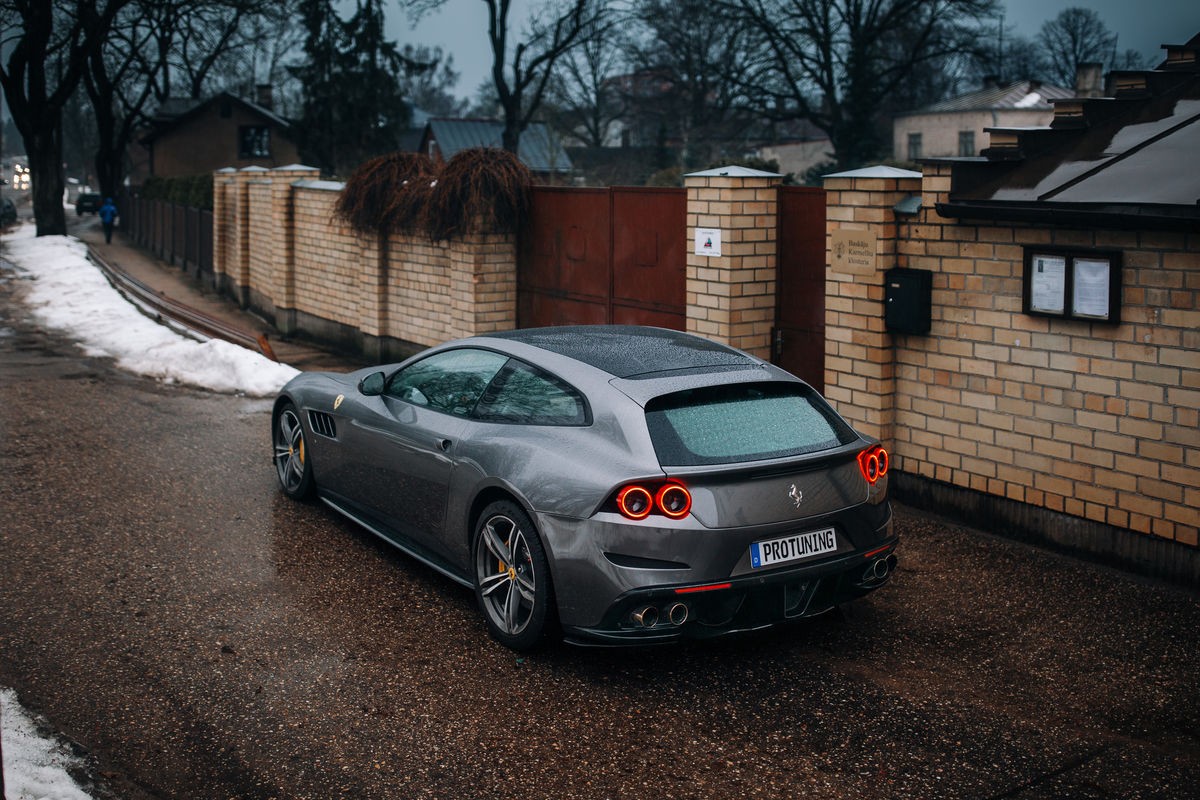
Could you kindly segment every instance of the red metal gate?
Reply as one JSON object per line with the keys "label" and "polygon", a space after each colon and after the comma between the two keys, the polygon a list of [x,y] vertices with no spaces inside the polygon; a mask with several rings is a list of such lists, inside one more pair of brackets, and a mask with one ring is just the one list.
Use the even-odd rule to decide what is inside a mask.
{"label": "red metal gate", "polygon": [[776,325],[772,353],[774,363],[803,379],[819,391],[824,391],[825,324],[826,204],[824,189],[780,186],[778,194],[778,252]]}
{"label": "red metal gate", "polygon": [[644,324],[683,330],[686,326],[686,192],[682,189],[634,188],[581,189],[537,186],[532,193],[529,221],[522,235],[518,271],[518,326],[523,327],[572,324]]}

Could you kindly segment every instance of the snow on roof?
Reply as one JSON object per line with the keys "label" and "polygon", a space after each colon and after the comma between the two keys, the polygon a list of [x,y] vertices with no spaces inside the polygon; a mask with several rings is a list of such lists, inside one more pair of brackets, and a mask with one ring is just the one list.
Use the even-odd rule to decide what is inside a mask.
{"label": "snow on roof", "polygon": [[1014,109],[1052,111],[1051,100],[1075,97],[1075,90],[1025,80],[1003,85],[995,85],[932,104],[897,116],[910,116],[919,114]]}

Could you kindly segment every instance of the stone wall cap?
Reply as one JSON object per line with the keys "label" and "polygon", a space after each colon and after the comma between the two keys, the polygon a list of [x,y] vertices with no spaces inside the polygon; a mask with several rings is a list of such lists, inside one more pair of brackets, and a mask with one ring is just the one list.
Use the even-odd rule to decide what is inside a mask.
{"label": "stone wall cap", "polygon": [[273,171],[319,171],[317,167],[313,167],[297,163],[273,168]]}
{"label": "stone wall cap", "polygon": [[265,173],[271,171],[266,168],[259,166],[247,166],[237,171],[247,173]]}
{"label": "stone wall cap", "polygon": [[908,170],[882,165],[877,165],[848,171],[823,175],[823,178],[884,179],[913,178],[922,178],[922,172]]}
{"label": "stone wall cap", "polygon": [[762,178],[783,177],[780,173],[758,170],[740,166],[726,166],[703,171],[686,174],[684,177],[757,177]]}

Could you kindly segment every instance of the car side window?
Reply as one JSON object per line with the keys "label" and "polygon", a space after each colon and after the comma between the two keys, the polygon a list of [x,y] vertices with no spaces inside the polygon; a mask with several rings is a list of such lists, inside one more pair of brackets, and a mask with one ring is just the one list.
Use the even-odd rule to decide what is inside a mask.
{"label": "car side window", "polygon": [[437,353],[408,366],[393,374],[387,384],[384,394],[413,404],[460,416],[469,415],[486,388],[508,360],[507,356],[485,350],[462,348]]}
{"label": "car side window", "polygon": [[555,425],[566,426],[587,424],[587,407],[581,395],[573,388],[551,375],[514,358],[500,372],[483,394],[475,410],[475,416],[483,421],[538,425]]}

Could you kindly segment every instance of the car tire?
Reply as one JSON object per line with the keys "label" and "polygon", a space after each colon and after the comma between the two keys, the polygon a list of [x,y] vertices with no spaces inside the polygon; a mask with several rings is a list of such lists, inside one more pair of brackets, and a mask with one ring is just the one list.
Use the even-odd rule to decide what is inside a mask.
{"label": "car tire", "polygon": [[293,499],[300,500],[309,497],[312,493],[315,485],[312,462],[300,418],[295,406],[289,402],[282,406],[276,416],[273,426],[273,459],[280,484],[283,492]]}
{"label": "car tire", "polygon": [[487,506],[479,518],[473,539],[474,588],[478,604],[492,637],[510,649],[520,652],[532,651],[544,643],[557,628],[553,592],[545,550],[532,520],[518,505],[510,501],[499,501]]}

